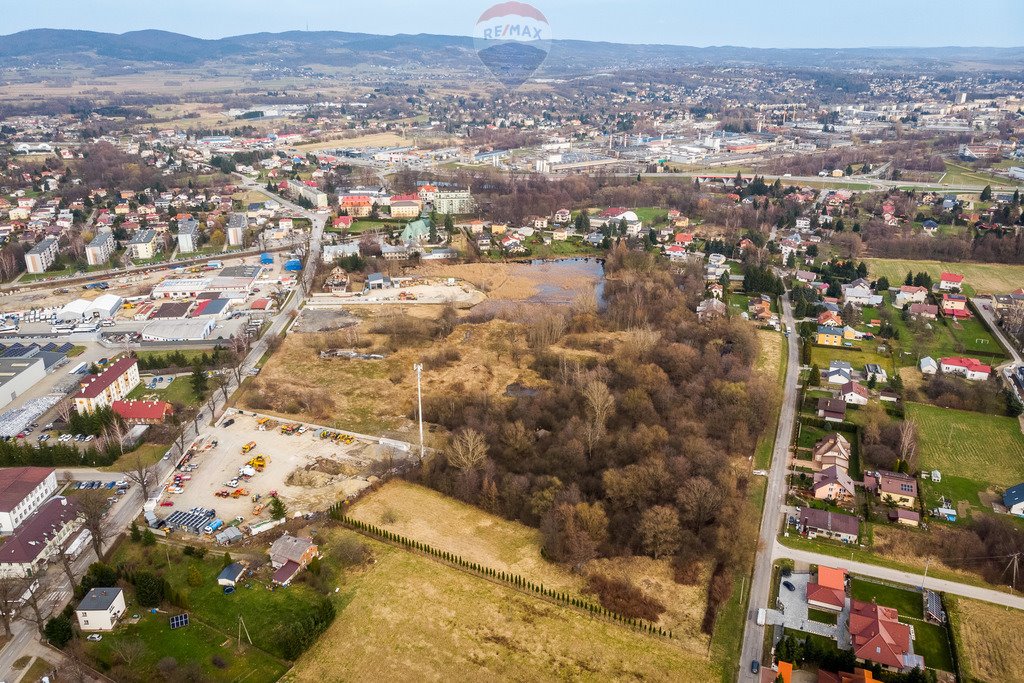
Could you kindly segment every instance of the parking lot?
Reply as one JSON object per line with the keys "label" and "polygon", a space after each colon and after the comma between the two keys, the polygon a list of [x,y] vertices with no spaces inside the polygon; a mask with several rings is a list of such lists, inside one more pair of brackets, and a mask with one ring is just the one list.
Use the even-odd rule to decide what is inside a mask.
{"label": "parking lot", "polygon": [[[182,476],[176,487],[172,481],[161,495],[161,504],[156,511],[163,518],[175,510],[186,510],[196,507],[215,508],[217,517],[227,522],[242,516],[241,527],[271,518],[266,506],[273,491],[287,507],[289,516],[326,509],[330,505],[369,486],[376,476],[412,456],[407,452],[366,440],[321,438],[321,429],[307,425],[304,433],[284,434],[281,429],[284,424],[299,425],[275,419],[267,422],[261,431],[258,421],[265,417],[231,410],[227,413],[217,427],[207,428],[196,443],[193,457],[178,471]],[[262,471],[253,471],[248,479],[239,476],[241,469],[260,455],[265,462]],[[256,444],[244,455],[242,448],[252,442]]]}

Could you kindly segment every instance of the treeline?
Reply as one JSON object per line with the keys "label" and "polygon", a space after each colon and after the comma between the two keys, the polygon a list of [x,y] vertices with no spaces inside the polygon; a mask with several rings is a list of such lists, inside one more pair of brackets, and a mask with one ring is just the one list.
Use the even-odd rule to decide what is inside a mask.
{"label": "treeline", "polygon": [[35,444],[15,439],[8,441],[0,441],[0,467],[39,466],[57,467],[66,466],[103,466],[111,464],[117,459],[119,452],[114,447],[103,451],[92,448],[82,452],[72,444],[46,442]]}
{"label": "treeline", "polygon": [[211,353],[204,352],[190,359],[181,350],[162,354],[149,354],[137,358],[140,369],[150,371],[167,369],[172,370],[193,369],[196,365],[207,368],[221,367],[230,363],[233,359],[231,354],[226,350],[218,348]]}
{"label": "treeline", "polygon": [[[733,466],[734,459],[748,456],[767,423],[774,392],[750,371],[759,347],[753,330],[742,320],[719,320],[707,326],[698,322],[680,286],[685,276],[672,274],[668,265],[651,255],[615,247],[606,262],[606,311],[581,307],[564,313],[554,309],[525,323],[535,371],[551,385],[513,402],[496,401],[493,396],[468,392],[433,393],[424,400],[424,417],[455,434],[443,457],[431,459],[413,476],[445,493],[543,530],[546,556],[578,568],[594,557],[638,553],[673,559],[679,581],[694,582],[707,561],[723,576],[749,558],[756,537],[756,515],[752,515],[745,495],[750,481]],[[550,350],[565,334],[624,333],[630,338],[617,353],[579,361]],[[729,595],[730,582],[716,581],[708,609],[712,610]]]}
{"label": "treeline", "polygon": [[993,233],[980,236],[972,240],[954,237],[898,237],[869,239],[868,244],[873,257],[921,260],[962,261],[967,260],[1016,264],[1024,263],[1024,236],[1018,235],[1003,236]]}

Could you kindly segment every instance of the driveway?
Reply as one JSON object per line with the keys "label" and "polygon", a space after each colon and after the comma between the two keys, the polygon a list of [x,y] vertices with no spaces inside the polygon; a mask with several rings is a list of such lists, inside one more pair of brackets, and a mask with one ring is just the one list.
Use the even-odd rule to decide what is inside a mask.
{"label": "driveway", "polygon": [[[808,615],[807,592],[807,587],[811,577],[809,573],[793,573],[788,577],[780,578],[778,598],[784,616],[783,625],[790,629],[819,635],[836,640],[837,626],[811,620]],[[789,581],[796,589],[791,591],[782,585],[781,581]]]}

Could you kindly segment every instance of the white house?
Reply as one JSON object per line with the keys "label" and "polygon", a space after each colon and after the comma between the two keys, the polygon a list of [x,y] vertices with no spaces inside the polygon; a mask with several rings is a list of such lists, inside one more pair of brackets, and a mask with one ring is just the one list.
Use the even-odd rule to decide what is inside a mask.
{"label": "white house", "polygon": [[839,397],[843,399],[847,404],[862,405],[867,405],[869,398],[869,394],[868,389],[854,380],[845,384],[841,387]]}
{"label": "white house", "polygon": [[940,275],[939,290],[945,292],[960,292],[963,284],[964,276],[962,275],[945,272]]}
{"label": "white house", "polygon": [[1024,483],[1021,483],[1007,489],[1004,494],[1003,502],[1010,514],[1024,516]]}
{"label": "white house", "polygon": [[878,306],[882,301],[883,297],[874,293],[871,289],[869,283],[862,278],[860,278],[842,286],[843,299],[844,303],[849,303],[862,306]]}
{"label": "white house", "polygon": [[91,589],[81,601],[76,611],[78,623],[82,631],[112,631],[119,617],[125,612],[126,606],[123,592],[120,588],[112,587],[96,587]]}
{"label": "white house", "polygon": [[829,368],[826,372],[826,379],[828,383],[835,384],[844,385],[852,380],[852,376],[853,372],[851,364],[845,361],[832,361]]}
{"label": "white house", "polygon": [[12,534],[18,526],[41,506],[57,489],[57,482],[54,468],[44,467],[14,467],[0,469],[0,534],[7,535]]}
{"label": "white house", "polygon": [[938,363],[932,358],[927,356],[922,358],[919,364],[920,371],[924,374],[929,375],[933,375],[937,373],[938,369]]}
{"label": "white house", "polygon": [[982,381],[987,380],[991,372],[991,367],[981,363],[978,359],[963,357],[949,357],[940,359],[939,364],[943,373],[960,375],[971,381]]}
{"label": "white house", "polygon": [[917,303],[925,303],[928,291],[928,289],[924,287],[909,285],[902,285],[894,300],[894,306],[901,308],[906,305]]}

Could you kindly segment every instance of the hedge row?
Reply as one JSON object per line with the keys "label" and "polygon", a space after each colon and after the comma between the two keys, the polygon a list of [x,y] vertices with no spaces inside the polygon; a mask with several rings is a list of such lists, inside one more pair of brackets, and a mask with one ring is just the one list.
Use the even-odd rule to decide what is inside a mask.
{"label": "hedge row", "polygon": [[343,502],[333,505],[330,511],[331,516],[342,524],[355,530],[401,546],[436,558],[455,566],[492,580],[499,581],[517,589],[532,592],[562,604],[586,611],[593,616],[601,617],[652,635],[673,638],[672,631],[639,619],[626,617],[602,606],[560,591],[556,591],[512,573],[496,570],[477,563],[466,560],[460,556],[405,537],[395,533],[347,516],[342,512]]}

